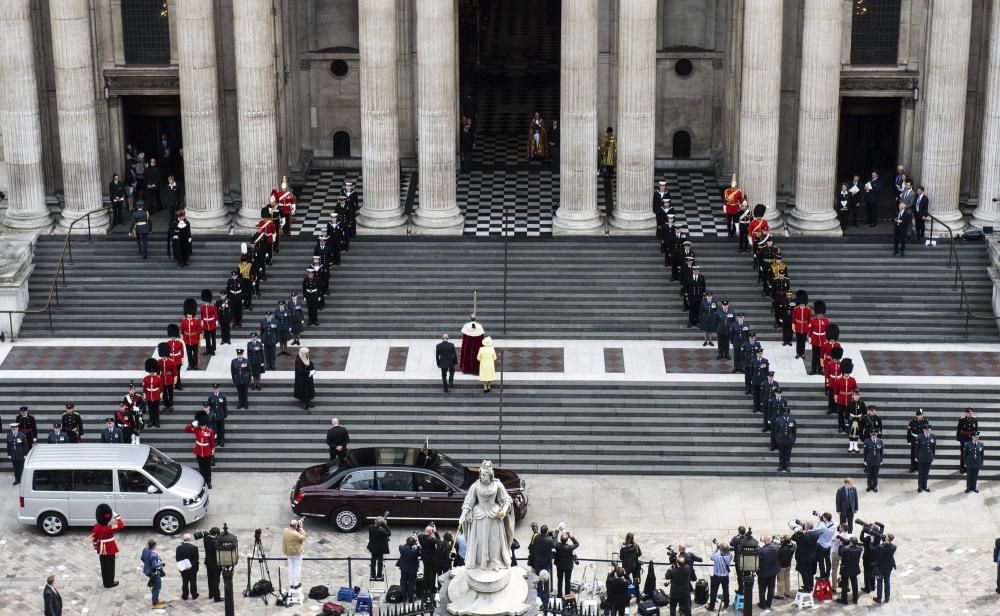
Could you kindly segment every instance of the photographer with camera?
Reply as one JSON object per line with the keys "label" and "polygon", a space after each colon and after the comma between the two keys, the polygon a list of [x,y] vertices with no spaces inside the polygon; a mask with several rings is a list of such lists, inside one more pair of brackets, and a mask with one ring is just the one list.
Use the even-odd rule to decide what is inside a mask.
{"label": "photographer with camera", "polygon": [[304,596],[301,586],[301,573],[304,548],[304,542],[306,537],[301,519],[291,519],[288,528],[285,528],[282,534],[282,552],[287,560],[289,589],[291,597],[288,604],[295,602],[302,604],[304,600]]}
{"label": "photographer with camera", "polygon": [[827,512],[819,515],[815,510],[813,513],[818,519],[814,527],[820,531],[819,537],[817,541],[817,549],[819,573],[820,577],[828,580],[831,579],[831,552],[834,548],[833,544],[837,531],[831,513]]}
{"label": "photographer with camera", "polygon": [[206,569],[208,584],[208,597],[216,602],[223,602],[220,590],[221,567],[217,563],[216,542],[221,532],[218,527],[213,527],[207,532],[198,532],[194,533],[194,540],[203,540],[204,556],[204,564]]}
{"label": "photographer with camera", "polygon": [[818,550],[818,540],[823,531],[813,528],[813,523],[808,521],[804,522],[797,520],[795,522],[802,528],[793,534],[792,538],[796,546],[795,554],[796,570],[800,575],[802,583],[801,591],[812,593],[817,570]]}
{"label": "photographer with camera", "polygon": [[[896,547],[894,543],[894,535],[890,533],[884,536],[882,543],[878,548],[876,552],[875,574],[876,588],[876,598],[874,599],[876,603],[888,603],[890,599],[890,580],[892,571],[897,567],[894,558]],[[998,588],[997,592],[1000,593],[1000,572],[998,572]]]}
{"label": "photographer with camera", "polygon": [[708,610],[714,611],[718,590],[722,588],[722,609],[727,610],[729,606],[729,577],[733,561],[733,556],[729,543],[719,543],[713,540],[717,547],[710,556],[713,566],[712,575],[710,581],[710,588]]}
{"label": "photographer with camera", "polygon": [[580,546],[578,541],[569,531],[563,531],[559,537],[559,541],[555,546],[555,556],[554,560],[557,574],[557,595],[560,597],[570,593],[571,577],[576,558],[574,552]]}
{"label": "photographer with camera", "polygon": [[152,609],[164,609],[167,604],[161,601],[159,597],[162,585],[162,578],[164,575],[163,564],[156,549],[157,542],[151,539],[143,550],[140,559],[143,564],[143,574],[147,576],[148,580],[147,586],[151,589]]}
{"label": "photographer with camera", "polygon": [[416,533],[406,538],[405,543],[398,546],[398,550],[400,555],[395,565],[400,569],[400,584],[404,602],[408,603],[414,601],[416,594],[416,581],[420,560],[420,549],[418,545]]}
{"label": "photographer with camera", "polygon": [[861,563],[862,549],[858,544],[858,539],[855,537],[850,537],[849,544],[839,546],[840,560],[841,596],[837,601],[843,604],[847,604],[847,599],[848,585],[850,585],[852,596],[852,603],[858,604],[858,577],[861,572]]}
{"label": "photographer with camera", "polygon": [[436,583],[435,566],[435,562],[437,551],[441,549],[440,542],[440,536],[437,530],[435,522],[430,522],[425,528],[423,533],[417,537],[420,550],[420,555],[423,565],[423,586],[420,590],[428,596],[432,596],[437,589]]}
{"label": "photographer with camera", "polygon": [[680,611],[683,616],[691,616],[691,571],[683,556],[677,555],[666,575],[666,579],[669,584],[670,616],[676,616],[677,607],[680,607]]}
{"label": "photographer with camera", "polygon": [[779,570],[777,578],[777,591],[776,596],[786,599],[791,598],[790,572],[796,548],[790,535],[784,535],[781,539],[778,556],[779,556]]}
{"label": "photographer with camera", "polygon": [[861,527],[860,540],[863,548],[862,561],[864,571],[862,592],[868,593],[874,591],[877,565],[877,556],[879,547],[884,538],[884,525],[877,521],[871,524],[859,519],[858,522]]}
{"label": "photographer with camera", "polygon": [[616,566],[609,574],[606,581],[606,585],[607,599],[610,610],[610,616],[624,616],[627,608],[631,600],[631,596],[628,590],[629,578],[625,568],[621,566]]}
{"label": "photographer with camera", "polygon": [[366,548],[370,555],[370,579],[384,579],[383,560],[385,555],[389,553],[389,539],[391,535],[386,518],[379,515],[369,527],[369,538]]}

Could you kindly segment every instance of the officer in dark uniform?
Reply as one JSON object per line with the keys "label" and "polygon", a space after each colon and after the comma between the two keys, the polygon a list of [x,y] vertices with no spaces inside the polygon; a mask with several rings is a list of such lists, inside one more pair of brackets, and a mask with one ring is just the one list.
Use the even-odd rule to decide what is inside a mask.
{"label": "officer in dark uniform", "polygon": [[264,348],[264,355],[266,362],[267,370],[275,370],[276,354],[275,348],[278,342],[278,331],[279,325],[272,312],[267,310],[265,317],[260,323],[260,340]]}
{"label": "officer in dark uniform", "polygon": [[931,466],[935,458],[936,450],[936,437],[931,431],[930,424],[925,424],[922,429],[922,433],[917,438],[917,446],[916,455],[918,478],[918,494],[922,491],[930,492],[927,483]]}
{"label": "officer in dark uniform", "polygon": [[[974,416],[972,407],[967,407],[964,412],[964,416],[958,420],[956,435],[956,439],[959,443],[960,452],[964,452],[964,447],[966,443],[972,440],[972,436],[979,432],[978,425],[978,419]],[[964,474],[966,471],[965,458],[964,453],[960,453],[960,472]]]}
{"label": "officer in dark uniform", "polygon": [[762,412],[766,410],[766,407],[772,395],[775,388],[780,387],[780,384],[773,378],[776,373],[772,370],[766,370],[761,372],[757,375],[760,380],[755,389],[754,412]]}
{"label": "officer in dark uniform", "polygon": [[691,275],[687,278],[684,288],[685,299],[684,304],[685,308],[688,312],[688,328],[698,325],[701,306],[706,290],[706,280],[701,274],[699,266],[695,265],[691,269]]}
{"label": "officer in dark uniform", "polygon": [[793,294],[792,290],[786,290],[783,296],[778,299],[776,311],[776,319],[781,328],[782,334],[782,346],[793,346],[792,311],[791,302]]}
{"label": "officer in dark uniform", "polygon": [[75,405],[68,402],[65,406],[66,409],[62,415],[61,419],[62,425],[62,429],[67,435],[71,443],[80,443],[84,432],[84,427],[81,415],[75,409]]}
{"label": "officer in dark uniform", "polygon": [[[756,399],[754,387],[762,381],[769,367],[769,362],[763,355],[763,350],[759,346],[755,348],[751,347],[747,348],[748,356],[744,362],[744,375],[745,395],[752,396],[752,400]],[[758,379],[758,374],[762,369],[764,372],[761,379]]]}
{"label": "officer in dark uniform", "polygon": [[293,339],[291,345],[300,345],[300,336],[304,330],[305,322],[304,307],[304,303],[300,298],[299,294],[295,292],[291,292],[291,298],[288,304],[288,308],[290,317]]}
{"label": "officer in dark uniform", "polygon": [[[757,350],[762,348],[756,339],[756,332],[747,330],[745,331],[746,339],[741,348],[740,355],[741,368],[745,375],[745,386],[749,386],[746,375],[748,367],[756,360],[757,354]],[[749,395],[749,389],[746,389],[747,395]]]}
{"label": "officer in dark uniform", "polygon": [[744,313],[738,312],[730,327],[729,336],[733,351],[733,366],[732,373],[743,372],[743,362],[742,357],[743,347],[749,337],[750,331],[750,324],[746,321]]}
{"label": "officer in dark uniform", "polygon": [[330,220],[327,224],[326,229],[328,240],[331,245],[330,256],[333,265],[340,265],[341,258],[340,252],[344,243],[344,230],[336,211],[331,216]]}
{"label": "officer in dark uniform", "polygon": [[669,227],[670,227],[666,242],[666,251],[664,254],[664,266],[672,269],[674,257],[682,248],[682,243],[688,239],[684,229],[684,224],[673,222],[673,214],[668,216]]}
{"label": "officer in dark uniform", "polygon": [[340,196],[344,197],[346,206],[347,217],[343,222],[346,226],[345,232],[351,237],[356,236],[356,218],[357,214],[361,208],[359,200],[359,196],[355,189],[354,183],[347,181],[344,185],[340,192]]}
{"label": "officer in dark uniform", "polygon": [[866,410],[867,415],[864,415],[859,423],[860,433],[860,437],[863,442],[866,441],[875,434],[883,434],[882,418],[877,415],[877,407],[874,405],[867,405]]}
{"label": "officer in dark uniform", "polygon": [[278,324],[277,330],[280,353],[288,356],[287,347],[291,337],[291,316],[287,308],[287,302],[283,299],[278,301],[278,305],[274,314],[275,320]]}
{"label": "officer in dark uniform", "polygon": [[979,474],[984,462],[985,448],[981,442],[979,432],[975,432],[970,440],[963,444],[962,456],[967,475],[966,493],[971,492],[978,493],[977,483]]}
{"label": "officer in dark uniform", "polygon": [[305,299],[308,311],[309,321],[309,325],[319,326],[318,315],[318,309],[320,300],[322,296],[319,283],[316,279],[315,272],[312,268],[306,269],[306,274],[302,284],[302,292]]}
{"label": "officer in dark uniform", "polygon": [[790,472],[790,456],[796,440],[797,430],[797,420],[790,415],[790,409],[786,406],[783,410],[782,416],[778,417],[775,422],[775,441],[777,445],[779,454],[779,464],[778,471]]}
{"label": "officer in dark uniform", "polygon": [[918,440],[925,427],[929,427],[929,423],[925,418],[922,409],[917,409],[915,416],[909,420],[907,428],[907,441],[910,446],[910,462],[909,471],[913,472],[917,471],[917,456]]}
{"label": "officer in dark uniform", "polygon": [[53,428],[48,435],[47,439],[47,443],[52,444],[59,444],[70,443],[68,435],[63,431],[61,422],[57,422],[53,424]]}
{"label": "officer in dark uniform", "polygon": [[230,279],[227,281],[226,290],[228,297],[230,309],[232,310],[232,321],[235,327],[242,327],[243,313],[242,285],[238,270],[232,270]]}
{"label": "officer in dark uniform", "polygon": [[776,419],[783,415],[784,410],[787,406],[787,401],[783,396],[783,389],[779,386],[774,387],[766,405],[765,409],[762,432],[769,432],[772,434],[771,443],[771,449],[773,452],[776,448],[773,430]]}
{"label": "officer in dark uniform", "polygon": [[878,483],[880,468],[883,461],[884,451],[884,443],[880,436],[880,431],[874,429],[864,443],[864,458],[865,470],[867,477],[867,492],[878,492]]}
{"label": "officer in dark uniform", "polygon": [[231,362],[231,376],[233,383],[237,390],[238,394],[238,408],[248,409],[248,391],[252,377],[249,360],[244,355],[244,349],[238,347],[236,350],[237,355]]}
{"label": "officer in dark uniform", "polygon": [[265,353],[263,343],[259,340],[257,332],[251,332],[251,339],[247,344],[247,358],[250,365],[253,386],[257,391],[261,391],[261,376],[265,371]]}
{"label": "officer in dark uniform", "polygon": [[19,409],[19,414],[16,418],[20,433],[27,439],[27,449],[29,452],[33,445],[38,439],[38,432],[36,420],[29,412],[28,406],[21,406]]}
{"label": "officer in dark uniform", "polygon": [[219,299],[215,303],[218,316],[218,321],[221,332],[221,345],[231,344],[232,311],[229,300],[227,290],[222,290],[219,295]]}
{"label": "officer in dark uniform", "polygon": [[105,421],[106,426],[101,435],[101,442],[107,444],[124,444],[124,436],[122,430],[115,424],[115,420],[109,416]]}
{"label": "officer in dark uniform", "polygon": [[10,431],[7,436],[6,443],[6,451],[13,467],[14,480],[13,485],[17,485],[20,483],[23,471],[24,461],[29,451],[28,438],[24,433],[20,431],[18,422],[10,423]]}
{"label": "officer in dark uniform", "polygon": [[[735,322],[735,313],[729,309],[729,302],[723,299],[719,308],[716,312],[715,319],[715,331],[717,336],[718,346],[718,350],[717,359],[731,359],[730,352],[730,333]],[[738,353],[739,349],[733,341],[733,346]]]}
{"label": "officer in dark uniform", "polygon": [[322,257],[317,255],[313,257],[313,261],[310,267],[315,273],[316,280],[319,286],[319,297],[318,308],[322,311],[325,307],[325,297],[328,293],[329,289],[330,269],[329,261],[324,261]]}
{"label": "officer in dark uniform", "polygon": [[211,426],[216,432],[217,447],[224,447],[225,437],[225,420],[228,416],[228,402],[226,394],[221,392],[220,385],[217,383],[212,385],[212,393],[208,395],[207,403],[209,406],[209,417],[214,422]]}
{"label": "officer in dark uniform", "polygon": [[675,250],[672,261],[672,275],[671,280],[678,281],[682,281],[682,275],[686,260],[688,256],[695,258],[695,254],[692,248],[692,244],[689,240],[685,239],[680,242],[680,250]]}

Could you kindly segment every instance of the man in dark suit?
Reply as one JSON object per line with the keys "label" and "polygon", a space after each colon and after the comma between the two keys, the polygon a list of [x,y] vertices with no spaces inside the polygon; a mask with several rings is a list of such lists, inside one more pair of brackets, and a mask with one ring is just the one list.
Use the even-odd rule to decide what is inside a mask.
{"label": "man in dark suit", "polygon": [[436,579],[434,562],[436,553],[441,543],[440,536],[436,529],[435,525],[432,523],[425,528],[423,533],[418,536],[418,540],[420,549],[420,557],[423,563],[423,576],[424,588],[422,589],[428,596],[432,596],[436,590]]}
{"label": "man in dark suit", "polygon": [[801,530],[793,534],[792,539],[796,546],[795,557],[797,571],[800,575],[803,583],[803,591],[811,593],[813,589],[814,579],[817,571],[818,555],[818,539],[821,533],[820,529],[813,529],[812,523],[807,521]]}
{"label": "man in dark suit", "polygon": [[208,587],[208,597],[216,602],[221,602],[224,600],[219,590],[220,586],[221,567],[217,563],[216,541],[220,533],[219,527],[214,527],[203,537],[204,555],[204,562],[207,571]]}
{"label": "man in dark suit", "polygon": [[762,609],[770,611],[774,595],[777,576],[780,568],[779,559],[779,546],[769,534],[762,537],[763,543],[760,553],[758,575],[759,580],[758,597],[758,606]]}
{"label": "man in dark suit", "polygon": [[905,249],[907,236],[913,215],[906,207],[905,203],[901,201],[898,205],[898,210],[894,219],[894,225],[893,229],[894,233],[894,250],[893,255],[905,256]]}
{"label": "man in dark suit", "polygon": [[857,490],[853,485],[853,481],[849,478],[845,478],[843,486],[836,492],[836,510],[840,517],[840,524],[847,524],[848,534],[853,533],[853,523],[855,514],[858,509],[858,497]]}
{"label": "man in dark suit", "polygon": [[196,600],[199,596],[197,590],[197,575],[199,568],[199,552],[197,547],[191,543],[192,535],[185,532],[183,536],[182,542],[176,549],[175,555],[178,564],[187,559],[191,567],[181,572],[182,590],[182,599],[186,601],[189,597]]}
{"label": "man in dark suit", "polygon": [[328,430],[326,438],[330,454],[330,459],[342,460],[347,453],[347,447],[350,439],[347,429],[339,425],[339,420],[336,418],[331,418],[331,426]]}
{"label": "man in dark suit", "polygon": [[543,525],[538,534],[536,534],[529,545],[529,556],[531,565],[536,575],[543,571],[551,571],[555,544],[554,540],[549,534],[549,530],[547,526]]}
{"label": "man in dark suit", "polygon": [[852,226],[858,227],[858,215],[863,198],[864,190],[863,182],[861,180],[860,175],[855,174],[852,180],[848,185],[850,217]]}
{"label": "man in dark suit", "polygon": [[881,182],[877,171],[873,170],[870,178],[865,186],[864,202],[865,202],[867,217],[867,222],[870,227],[875,227],[877,224],[877,217],[880,198]]}
{"label": "man in dark suit", "polygon": [[55,575],[48,576],[46,585],[43,590],[44,616],[61,616],[62,612],[62,601],[61,596],[55,587]]}
{"label": "man in dark suit", "polygon": [[925,217],[929,215],[929,198],[925,195],[925,190],[923,186],[916,187],[916,198],[912,209],[915,225],[915,236],[918,241],[923,241],[925,237]]}
{"label": "man in dark suit", "polygon": [[405,543],[398,546],[400,556],[396,564],[400,571],[400,584],[404,602],[411,602],[415,599],[416,591],[416,579],[420,561],[420,548],[418,547],[416,537],[411,536],[406,539]]}
{"label": "man in dark suit", "polygon": [[[892,571],[897,567],[894,558],[896,547],[893,534],[887,534],[883,539],[881,545],[877,547],[876,558],[876,594],[875,603],[887,603],[890,599],[890,580]],[[1000,538],[995,544],[994,561],[1000,548]],[[1000,566],[998,568],[997,592],[1000,593]]]}
{"label": "man in dark suit", "polygon": [[850,537],[850,543],[846,545],[842,544],[839,548],[839,552],[841,560],[841,596],[838,602],[845,604],[847,603],[847,597],[848,585],[850,585],[852,594],[852,602],[857,605],[858,599],[858,577],[861,572],[861,564],[862,548],[858,543],[857,537]]}
{"label": "man in dark suit", "polygon": [[448,334],[443,334],[441,338],[441,342],[436,345],[436,361],[437,365],[441,370],[441,376],[445,394],[453,384],[455,370],[458,360],[455,345],[449,341]]}
{"label": "man in dark suit", "polygon": [[691,572],[683,556],[677,556],[676,563],[667,573],[666,578],[670,583],[669,589],[670,607],[670,616],[676,616],[677,609],[679,606],[682,616],[691,616]]}

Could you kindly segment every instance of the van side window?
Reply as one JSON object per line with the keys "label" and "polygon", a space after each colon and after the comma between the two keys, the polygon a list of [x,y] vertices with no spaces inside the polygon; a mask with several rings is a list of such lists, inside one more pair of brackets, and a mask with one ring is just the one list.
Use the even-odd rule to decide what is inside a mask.
{"label": "van side window", "polygon": [[111,492],[113,488],[112,470],[75,470],[73,473],[73,491],[94,492]]}
{"label": "van side window", "polygon": [[147,489],[152,483],[145,475],[137,471],[131,470],[118,470],[119,489],[121,492],[142,493],[147,493]]}
{"label": "van side window", "polygon": [[33,472],[32,490],[37,491],[67,491],[72,490],[72,470],[56,470],[40,469]]}

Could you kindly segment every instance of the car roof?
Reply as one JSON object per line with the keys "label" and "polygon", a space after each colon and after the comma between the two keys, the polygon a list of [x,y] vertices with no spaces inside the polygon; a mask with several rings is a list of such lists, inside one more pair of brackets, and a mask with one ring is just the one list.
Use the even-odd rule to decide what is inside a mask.
{"label": "car roof", "polygon": [[[369,447],[352,449],[336,467],[338,471],[346,470],[361,467],[404,467],[434,470],[437,462],[443,459],[454,462],[442,454],[434,450],[423,450],[419,448],[389,447]],[[424,462],[429,456],[430,464]]]}
{"label": "car roof", "polygon": [[37,444],[33,446],[25,462],[25,468],[46,469],[89,469],[119,467],[142,467],[148,458],[150,450],[150,445],[100,444],[95,443],[87,444]]}

